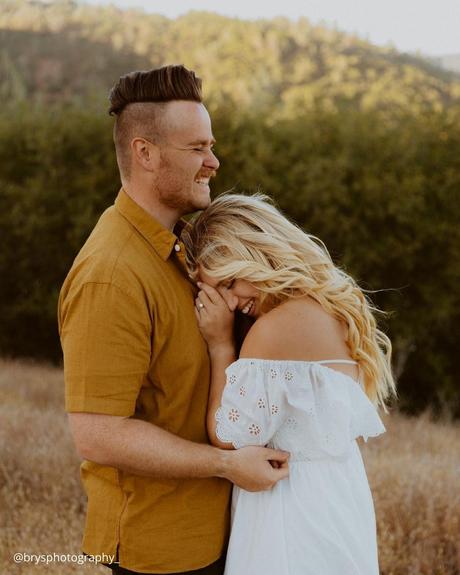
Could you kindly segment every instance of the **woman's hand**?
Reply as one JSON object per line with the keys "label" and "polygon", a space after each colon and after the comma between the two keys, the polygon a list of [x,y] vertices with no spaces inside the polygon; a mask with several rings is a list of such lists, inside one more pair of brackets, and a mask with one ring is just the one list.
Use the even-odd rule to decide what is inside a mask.
{"label": "woman's hand", "polygon": [[195,301],[195,314],[197,318],[199,328],[208,345],[210,351],[214,351],[221,348],[234,348],[233,334],[234,312],[237,306],[238,300],[235,296],[231,295],[225,288],[216,289],[204,283],[197,283],[200,290]]}

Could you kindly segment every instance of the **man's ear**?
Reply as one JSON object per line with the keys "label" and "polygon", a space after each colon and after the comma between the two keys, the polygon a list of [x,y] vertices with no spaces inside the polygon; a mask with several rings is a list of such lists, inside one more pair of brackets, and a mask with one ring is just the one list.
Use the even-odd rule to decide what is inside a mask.
{"label": "man's ear", "polygon": [[147,171],[152,172],[158,169],[160,158],[160,151],[159,146],[141,137],[136,137],[131,142],[131,148],[133,156],[133,161],[135,162]]}

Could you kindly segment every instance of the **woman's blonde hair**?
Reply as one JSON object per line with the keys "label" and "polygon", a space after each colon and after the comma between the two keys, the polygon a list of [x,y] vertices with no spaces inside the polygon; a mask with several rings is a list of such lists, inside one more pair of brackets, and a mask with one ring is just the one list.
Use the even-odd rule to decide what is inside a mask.
{"label": "woman's blonde hair", "polygon": [[347,327],[347,342],[351,356],[361,367],[366,394],[376,404],[385,407],[385,401],[392,395],[396,396],[396,388],[391,369],[391,343],[388,337],[378,329],[374,313],[379,311],[367,298],[354,280],[333,263],[326,247],[318,238],[306,233],[280,213],[267,196],[260,194],[249,196],[231,193],[226,193],[219,196],[183,230],[182,239],[185,245],[187,265],[192,278],[197,277],[199,265],[207,275],[219,281],[226,282],[236,279],[244,279],[261,291],[261,301],[276,305],[289,298],[309,295],[321,304],[322,308],[344,322]]}

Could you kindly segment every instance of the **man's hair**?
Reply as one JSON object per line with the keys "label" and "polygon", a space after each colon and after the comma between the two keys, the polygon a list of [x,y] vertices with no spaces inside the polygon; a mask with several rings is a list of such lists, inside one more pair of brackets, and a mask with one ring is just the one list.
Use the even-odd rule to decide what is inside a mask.
{"label": "man's hair", "polygon": [[132,139],[137,136],[142,137],[157,143],[161,140],[162,132],[162,118],[164,111],[164,104],[178,100],[192,101],[202,103],[202,82],[193,71],[189,70],[182,65],[169,65],[159,68],[146,71],[136,71],[122,76],[111,90],[109,97],[110,103],[109,114],[116,116],[113,134],[119,168],[122,176],[129,177],[130,173],[131,156],[129,146]]}
{"label": "man's hair", "polygon": [[197,77],[193,71],[189,70],[182,65],[171,65],[147,71],[135,71],[121,77],[112,89],[109,96],[110,104],[109,115],[120,115],[127,105],[135,103],[150,102],[162,103],[179,100],[202,102],[202,84],[201,79]]}

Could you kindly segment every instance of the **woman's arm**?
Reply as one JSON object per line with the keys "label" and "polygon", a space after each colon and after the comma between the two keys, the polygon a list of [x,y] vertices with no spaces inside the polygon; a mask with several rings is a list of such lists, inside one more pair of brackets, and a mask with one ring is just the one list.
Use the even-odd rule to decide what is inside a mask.
{"label": "woman's arm", "polygon": [[[217,427],[216,412],[221,407],[224,390],[227,384],[225,371],[236,359],[235,345],[233,335],[233,315],[238,301],[232,300],[232,296],[223,290],[218,291],[205,284],[198,284],[201,289],[196,300],[196,314],[201,333],[207,342],[211,364],[211,379],[207,413],[207,427],[209,439],[213,445],[225,450],[234,450],[233,442],[223,442],[217,436],[216,431]],[[265,435],[258,436],[255,442],[255,436],[248,437],[248,432],[252,434],[251,427],[243,429],[244,441],[236,440],[240,446],[263,445],[269,442],[263,439]],[[289,454],[285,453],[286,459],[282,461],[270,459],[272,467],[284,473],[288,473],[288,462]],[[239,406],[242,421],[248,406]],[[227,428],[224,432],[226,437],[234,437],[231,441],[235,441],[235,429],[227,436]],[[262,396],[264,392],[264,382],[258,381]],[[265,432],[270,432],[270,425],[263,425],[261,420],[260,426],[265,428]],[[261,338],[259,345],[263,345],[266,338]],[[259,411],[258,416],[263,418],[267,416]],[[219,427],[223,428],[224,421],[219,421]],[[231,398],[227,397],[224,403],[231,402]],[[257,322],[251,328],[250,333],[255,332],[254,327]],[[249,333],[247,338],[252,340],[259,338],[253,337],[249,338]],[[254,423],[254,413],[250,419]],[[251,381],[255,374],[250,374]],[[239,394],[237,399],[242,400]],[[227,388],[226,394],[231,389]],[[239,434],[241,439],[241,429]]]}
{"label": "woman's arm", "polygon": [[216,413],[221,404],[223,391],[226,383],[226,378],[225,371],[228,366],[236,360],[234,346],[209,348],[209,352],[211,364],[211,378],[209,395],[207,413],[207,429],[210,442],[215,446],[224,449],[234,449],[232,443],[224,443],[217,438],[216,431]]}
{"label": "woman's arm", "polygon": [[221,404],[223,391],[226,383],[225,369],[236,360],[235,344],[233,336],[234,310],[237,302],[223,289],[219,291],[203,283],[197,283],[201,290],[196,299],[196,307],[195,311],[200,330],[208,345],[208,349],[211,365],[211,377],[207,413],[207,429],[210,442],[215,446],[224,449],[235,449],[231,443],[221,442],[216,435],[216,413]]}

